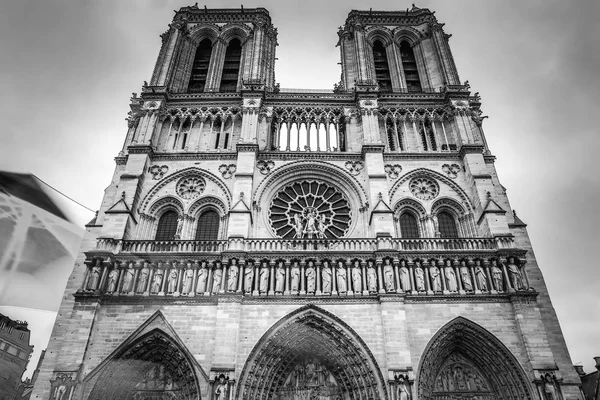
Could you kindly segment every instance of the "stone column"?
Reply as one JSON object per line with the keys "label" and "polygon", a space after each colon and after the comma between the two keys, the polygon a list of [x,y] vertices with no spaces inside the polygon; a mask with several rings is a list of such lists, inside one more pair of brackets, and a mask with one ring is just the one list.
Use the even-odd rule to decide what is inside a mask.
{"label": "stone column", "polygon": [[315,276],[316,282],[316,290],[315,295],[320,295],[322,294],[321,289],[322,285],[321,282],[322,278],[321,271],[321,263],[322,262],[319,261],[315,262],[316,272],[316,278]]}
{"label": "stone column", "polygon": [[288,260],[286,260],[285,263],[285,272],[286,270],[285,276],[284,295],[289,295],[290,293],[290,266],[291,262]]}
{"label": "stone column", "polygon": [[301,261],[300,264],[300,290],[299,294],[302,295],[306,294],[305,285],[305,261]]}
{"label": "stone column", "polygon": [[493,282],[490,271],[490,262],[486,260],[483,263],[484,267],[483,267],[486,272],[486,275],[488,279],[489,288],[489,292],[492,294],[498,293],[493,284]]}
{"label": "stone column", "polygon": [[254,267],[253,265],[254,271],[254,275],[253,273],[254,279],[254,288],[252,293],[254,296],[258,296],[259,294],[260,273],[260,261],[254,261]]}
{"label": "stone column", "polygon": [[345,265],[346,278],[347,294],[348,296],[352,296],[354,293],[353,288],[353,284],[351,274],[351,260],[346,260]]}
{"label": "stone column", "polygon": [[377,258],[376,263],[377,273],[379,288],[379,294],[385,294],[386,292],[383,280],[382,267],[382,260]]}
{"label": "stone column", "polygon": [[270,266],[269,287],[268,294],[270,295],[274,295],[275,293],[275,261],[272,260],[269,262]]}
{"label": "stone column", "polygon": [[418,293],[417,288],[415,284],[414,271],[414,262],[410,261],[408,261],[407,264],[409,268],[409,272],[411,284],[412,291],[411,292],[412,294],[416,294]]}
{"label": "stone column", "polygon": [[246,261],[242,259],[241,258],[238,262],[239,270],[238,274],[237,293],[243,293],[243,285],[245,273],[245,268],[248,268],[246,264]]}

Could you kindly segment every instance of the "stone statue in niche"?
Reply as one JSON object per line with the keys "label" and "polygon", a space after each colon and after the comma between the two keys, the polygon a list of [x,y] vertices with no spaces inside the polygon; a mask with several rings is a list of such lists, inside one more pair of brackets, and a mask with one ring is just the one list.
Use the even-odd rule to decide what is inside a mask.
{"label": "stone statue in niche", "polygon": [[295,234],[294,238],[302,238],[303,236],[303,224],[302,217],[299,213],[297,213],[293,215],[294,220],[294,226]]}
{"label": "stone statue in niche", "polygon": [[291,290],[294,291],[298,291],[299,289],[300,273],[300,269],[297,261],[294,261],[291,268]]}
{"label": "stone statue in niche", "polygon": [[178,272],[176,268],[171,268],[171,270],[169,274],[168,281],[167,286],[168,284],[167,291],[169,293],[173,293],[177,291],[178,277]]}
{"label": "stone statue in niche", "polygon": [[401,375],[395,376],[396,386],[396,396],[397,400],[410,400],[411,396],[409,386],[408,376],[400,374]]}
{"label": "stone statue in niche", "polygon": [[227,290],[230,292],[234,292],[236,289],[238,277],[239,269],[236,259],[232,259],[230,262],[229,270],[229,274],[227,284]]}
{"label": "stone statue in niche", "polygon": [[433,292],[438,292],[442,291],[442,283],[439,268],[433,263],[429,270],[431,278],[432,288]]}
{"label": "stone statue in niche", "polygon": [[116,291],[116,286],[119,274],[117,267],[113,268],[109,274],[108,280],[107,291],[108,293],[112,293]]}
{"label": "stone statue in niche", "polygon": [[151,284],[150,292],[153,294],[157,294],[161,291],[164,274],[164,270],[161,268],[157,268],[154,275],[153,280]]}
{"label": "stone statue in niche", "polygon": [[315,291],[316,279],[316,272],[315,268],[314,263],[313,261],[309,261],[307,266],[306,273],[306,282],[307,288],[306,286],[307,293],[314,293]]}
{"label": "stone statue in niche", "polygon": [[97,259],[91,269],[87,287],[86,289],[89,290],[93,291],[97,289],[100,280],[101,270],[101,260]]}
{"label": "stone statue in niche", "polygon": [[133,288],[134,274],[134,269],[133,269],[130,264],[130,267],[124,270],[124,282],[122,287],[122,291],[123,293],[127,293],[131,292]]}
{"label": "stone statue in niche", "polygon": [[400,263],[400,272],[399,270],[400,278],[400,283],[402,286],[402,290],[406,291],[407,292],[411,289],[410,282],[410,272],[406,266],[406,261],[402,260]]}
{"label": "stone statue in niche", "polygon": [[455,292],[459,290],[458,289],[455,271],[451,265],[451,261],[447,259],[445,269],[446,284],[447,290],[451,292]]}
{"label": "stone statue in niche", "polygon": [[371,293],[376,293],[377,291],[377,274],[373,264],[373,261],[368,261],[367,272],[367,279],[368,291]]}
{"label": "stone statue in niche", "polygon": [[143,268],[140,270],[136,290],[137,293],[141,293],[145,292],[148,282],[149,273],[150,271],[148,267],[148,263],[144,262]]}
{"label": "stone statue in niche", "polygon": [[176,240],[180,240],[181,239],[182,229],[183,229],[184,217],[181,215],[179,215],[177,220],[177,224],[175,238]]}
{"label": "stone statue in niche", "polygon": [[425,281],[424,272],[419,261],[418,260],[415,264],[414,274],[415,276],[415,282],[416,290],[419,291],[424,291],[426,290],[425,285]]}
{"label": "stone statue in niche", "polygon": [[326,228],[325,221],[326,217],[323,215],[318,215],[317,220],[318,238],[324,239],[326,238],[325,231],[326,233]]}
{"label": "stone statue in niche", "polygon": [[313,209],[308,212],[307,212],[305,217],[306,221],[306,225],[303,233],[307,235],[307,238],[312,239],[313,235],[317,234],[318,231],[316,225],[318,215],[317,211]]}
{"label": "stone statue in niche", "polygon": [[465,261],[461,261],[460,266],[461,264],[459,271],[464,290],[468,292],[473,291],[473,287],[468,267],[466,265]]}
{"label": "stone statue in niche", "polygon": [[360,265],[360,262],[357,260],[355,260],[351,269],[351,273],[353,286],[353,290],[356,292],[361,292],[362,290],[362,280],[361,282],[362,277]]}
{"label": "stone statue in niche", "polygon": [[543,384],[543,389],[545,400],[560,400],[558,393],[557,386],[557,381],[555,377],[548,373],[547,373],[540,376]]}
{"label": "stone statue in niche", "polygon": [[347,277],[346,270],[343,264],[343,261],[338,261],[338,264],[336,269],[337,285],[339,294],[340,293],[346,293],[348,289],[347,288]]}
{"label": "stone statue in niche", "polygon": [[219,292],[223,276],[223,271],[218,262],[215,269],[214,268],[213,276],[212,293],[215,294]]}
{"label": "stone statue in niche", "polygon": [[394,292],[395,290],[394,275],[393,267],[389,258],[386,258],[384,262],[383,271],[384,278],[384,282],[386,289],[387,292]]}
{"label": "stone statue in niche", "polygon": [[254,276],[254,266],[250,264],[245,267],[244,276],[244,289],[245,293],[251,293],[253,288],[252,287]]}
{"label": "stone statue in niche", "polygon": [[193,285],[194,271],[191,267],[191,263],[188,263],[188,267],[184,274],[183,281],[182,294],[189,294],[193,289]]}
{"label": "stone statue in niche", "polygon": [[521,272],[519,268],[515,263],[514,257],[510,257],[508,260],[508,267],[507,265],[508,272],[512,285],[515,290],[523,290],[524,288]]}
{"label": "stone statue in niche", "polygon": [[491,270],[492,278],[493,278],[496,289],[498,292],[504,291],[504,282],[502,269],[497,266],[497,263],[495,259],[490,262],[492,263]]}
{"label": "stone statue in niche", "polygon": [[261,293],[266,293],[268,292],[269,282],[269,266],[266,261],[263,261],[261,265],[260,274],[260,278],[259,289]]}
{"label": "stone statue in niche", "polygon": [[202,261],[201,267],[198,272],[197,283],[196,292],[199,293],[204,293],[206,290],[206,285],[208,273],[208,271],[206,267],[206,261]]}
{"label": "stone statue in niche", "polygon": [[226,378],[224,374],[221,374],[219,377],[217,382],[215,382],[215,390],[214,392],[215,396],[215,400],[226,400],[227,398],[228,387],[228,383]]}
{"label": "stone statue in niche", "polygon": [[482,266],[481,265],[481,261],[477,259],[476,263],[475,272],[477,283],[478,286],[481,291],[489,291],[488,285],[487,282],[486,274]]}
{"label": "stone statue in niche", "polygon": [[331,283],[332,273],[331,269],[329,265],[329,261],[324,261],[321,273],[322,277],[322,293],[327,294],[331,293]]}
{"label": "stone statue in niche", "polygon": [[278,293],[283,293],[285,285],[285,279],[286,273],[284,263],[283,261],[279,261],[277,265],[276,274],[276,287],[275,291]]}
{"label": "stone statue in niche", "polygon": [[73,379],[72,374],[70,373],[59,373],[54,380],[50,380],[51,387],[50,394],[50,400],[68,400],[74,397],[73,394],[77,381]]}

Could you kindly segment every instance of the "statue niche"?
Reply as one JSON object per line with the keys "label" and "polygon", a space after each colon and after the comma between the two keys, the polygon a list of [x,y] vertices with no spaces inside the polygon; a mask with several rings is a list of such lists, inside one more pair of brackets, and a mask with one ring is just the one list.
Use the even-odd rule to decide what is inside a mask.
{"label": "statue niche", "polygon": [[444,363],[436,376],[432,399],[444,400],[455,399],[484,400],[493,400],[498,399],[493,392],[490,385],[478,368],[457,353],[450,356]]}
{"label": "statue niche", "polygon": [[328,367],[317,358],[303,358],[292,369],[285,381],[282,388],[275,397],[275,400],[302,400],[307,399],[334,400],[343,399],[342,391],[333,375]]}

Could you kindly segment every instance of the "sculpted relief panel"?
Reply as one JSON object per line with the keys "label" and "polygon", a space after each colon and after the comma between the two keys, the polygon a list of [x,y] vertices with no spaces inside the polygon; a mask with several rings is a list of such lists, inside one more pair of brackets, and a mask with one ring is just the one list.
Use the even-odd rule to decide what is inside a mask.
{"label": "sculpted relief panel", "polygon": [[317,359],[313,358],[308,358],[298,362],[286,379],[283,387],[275,398],[279,400],[301,400],[308,399],[331,400],[343,399],[342,393],[337,382],[329,369]]}
{"label": "sculpted relief panel", "polygon": [[467,399],[472,400],[495,400],[496,397],[492,390],[490,385],[479,370],[471,363],[458,354],[452,354],[444,363],[435,380],[435,384],[433,394],[433,399],[441,400]]}

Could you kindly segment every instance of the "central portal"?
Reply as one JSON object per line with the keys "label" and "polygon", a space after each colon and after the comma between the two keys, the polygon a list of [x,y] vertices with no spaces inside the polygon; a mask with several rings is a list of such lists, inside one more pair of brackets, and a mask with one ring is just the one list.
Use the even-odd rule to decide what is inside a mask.
{"label": "central portal", "polygon": [[311,305],[299,309],[285,317],[269,329],[250,353],[241,375],[236,399],[303,400],[335,400],[388,399],[384,380],[373,356],[360,337],[345,323],[330,313]]}

